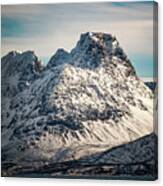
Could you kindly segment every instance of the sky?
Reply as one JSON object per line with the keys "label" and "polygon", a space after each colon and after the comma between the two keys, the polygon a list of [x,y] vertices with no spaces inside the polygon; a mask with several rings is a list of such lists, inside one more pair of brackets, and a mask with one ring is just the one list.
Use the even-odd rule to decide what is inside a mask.
{"label": "sky", "polygon": [[36,55],[46,63],[49,59],[56,51],[59,48],[63,48],[68,51],[74,48],[81,34],[89,31],[110,33],[115,36],[134,66],[139,76],[147,78],[153,77],[153,70],[156,63],[153,58],[153,25],[155,20],[153,18],[153,1],[149,2],[140,2],[112,3],[108,2],[96,3],[57,4],[17,5],[2,5],[1,10],[1,50],[2,56],[13,50],[18,50],[22,51],[31,50],[35,51]]}

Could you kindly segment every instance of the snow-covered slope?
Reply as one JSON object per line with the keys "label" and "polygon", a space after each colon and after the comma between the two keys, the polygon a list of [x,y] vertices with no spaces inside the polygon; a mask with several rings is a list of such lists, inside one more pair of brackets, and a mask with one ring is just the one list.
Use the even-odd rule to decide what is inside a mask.
{"label": "snow-covered slope", "polygon": [[[138,78],[134,69],[130,61],[120,46],[116,38],[109,34],[88,32],[88,33],[82,34],[75,48],[69,54],[61,49],[51,58],[46,68],[41,72],[35,69],[34,75],[36,71],[39,76],[29,81],[29,86],[13,95],[12,99],[5,104],[2,104],[2,157],[4,162],[16,162],[50,160],[60,162],[73,159],[77,159],[87,155],[117,146],[134,140],[153,132],[153,94],[149,88]],[[2,58],[2,70],[4,73],[9,70],[20,77],[20,74],[16,73],[17,68],[13,65],[4,68],[6,62],[7,64],[9,54],[4,58]],[[19,70],[22,72],[28,72],[29,67]],[[13,63],[19,59],[19,55],[15,59]],[[36,60],[27,60],[27,64],[31,61],[38,61]]]}

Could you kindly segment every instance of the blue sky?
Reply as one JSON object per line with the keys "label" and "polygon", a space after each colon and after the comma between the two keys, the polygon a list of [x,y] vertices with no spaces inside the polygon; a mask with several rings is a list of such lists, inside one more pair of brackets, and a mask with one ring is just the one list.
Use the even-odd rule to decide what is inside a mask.
{"label": "blue sky", "polygon": [[2,25],[1,36],[2,48],[1,46],[2,56],[12,50],[18,50],[22,51],[29,50],[34,50],[36,53],[42,60],[47,61],[55,52],[59,48],[63,48],[69,51],[74,47],[80,36],[80,34],[89,31],[97,31],[110,33],[116,36],[120,44],[127,54],[136,69],[139,76],[144,77],[152,77],[153,75],[153,2],[120,3],[110,3],[105,2],[101,3],[88,3],[66,4],[31,5],[3,5],[1,10],[2,14],[1,25]]}

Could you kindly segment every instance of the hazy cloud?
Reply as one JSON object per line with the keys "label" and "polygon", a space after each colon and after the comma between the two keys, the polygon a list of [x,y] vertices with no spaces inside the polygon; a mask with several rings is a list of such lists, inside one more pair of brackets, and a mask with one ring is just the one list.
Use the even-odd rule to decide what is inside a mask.
{"label": "hazy cloud", "polygon": [[139,54],[146,55],[151,54],[153,50],[153,2],[121,3],[108,3],[93,3],[61,4],[33,5],[2,5],[2,55],[6,54],[9,51],[14,49],[23,50],[34,49],[39,56],[50,56],[59,48],[64,48],[70,51],[75,45],[81,33],[89,31],[98,31],[111,33],[117,37],[120,43],[129,55]]}

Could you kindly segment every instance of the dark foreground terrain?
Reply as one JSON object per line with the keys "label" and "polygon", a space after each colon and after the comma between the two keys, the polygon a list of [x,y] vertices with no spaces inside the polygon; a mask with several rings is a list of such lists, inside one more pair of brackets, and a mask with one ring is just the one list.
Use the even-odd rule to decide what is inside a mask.
{"label": "dark foreground terrain", "polygon": [[157,137],[154,133],[150,135],[146,136],[128,144],[122,145],[109,150],[76,160],[73,160],[59,163],[47,162],[27,162],[23,165],[20,165],[12,163],[4,163],[2,166],[2,176],[8,176],[13,177],[11,176],[22,177],[46,177],[50,178],[50,177],[89,178],[95,178],[118,179],[126,179],[149,180],[153,180],[157,179]]}

